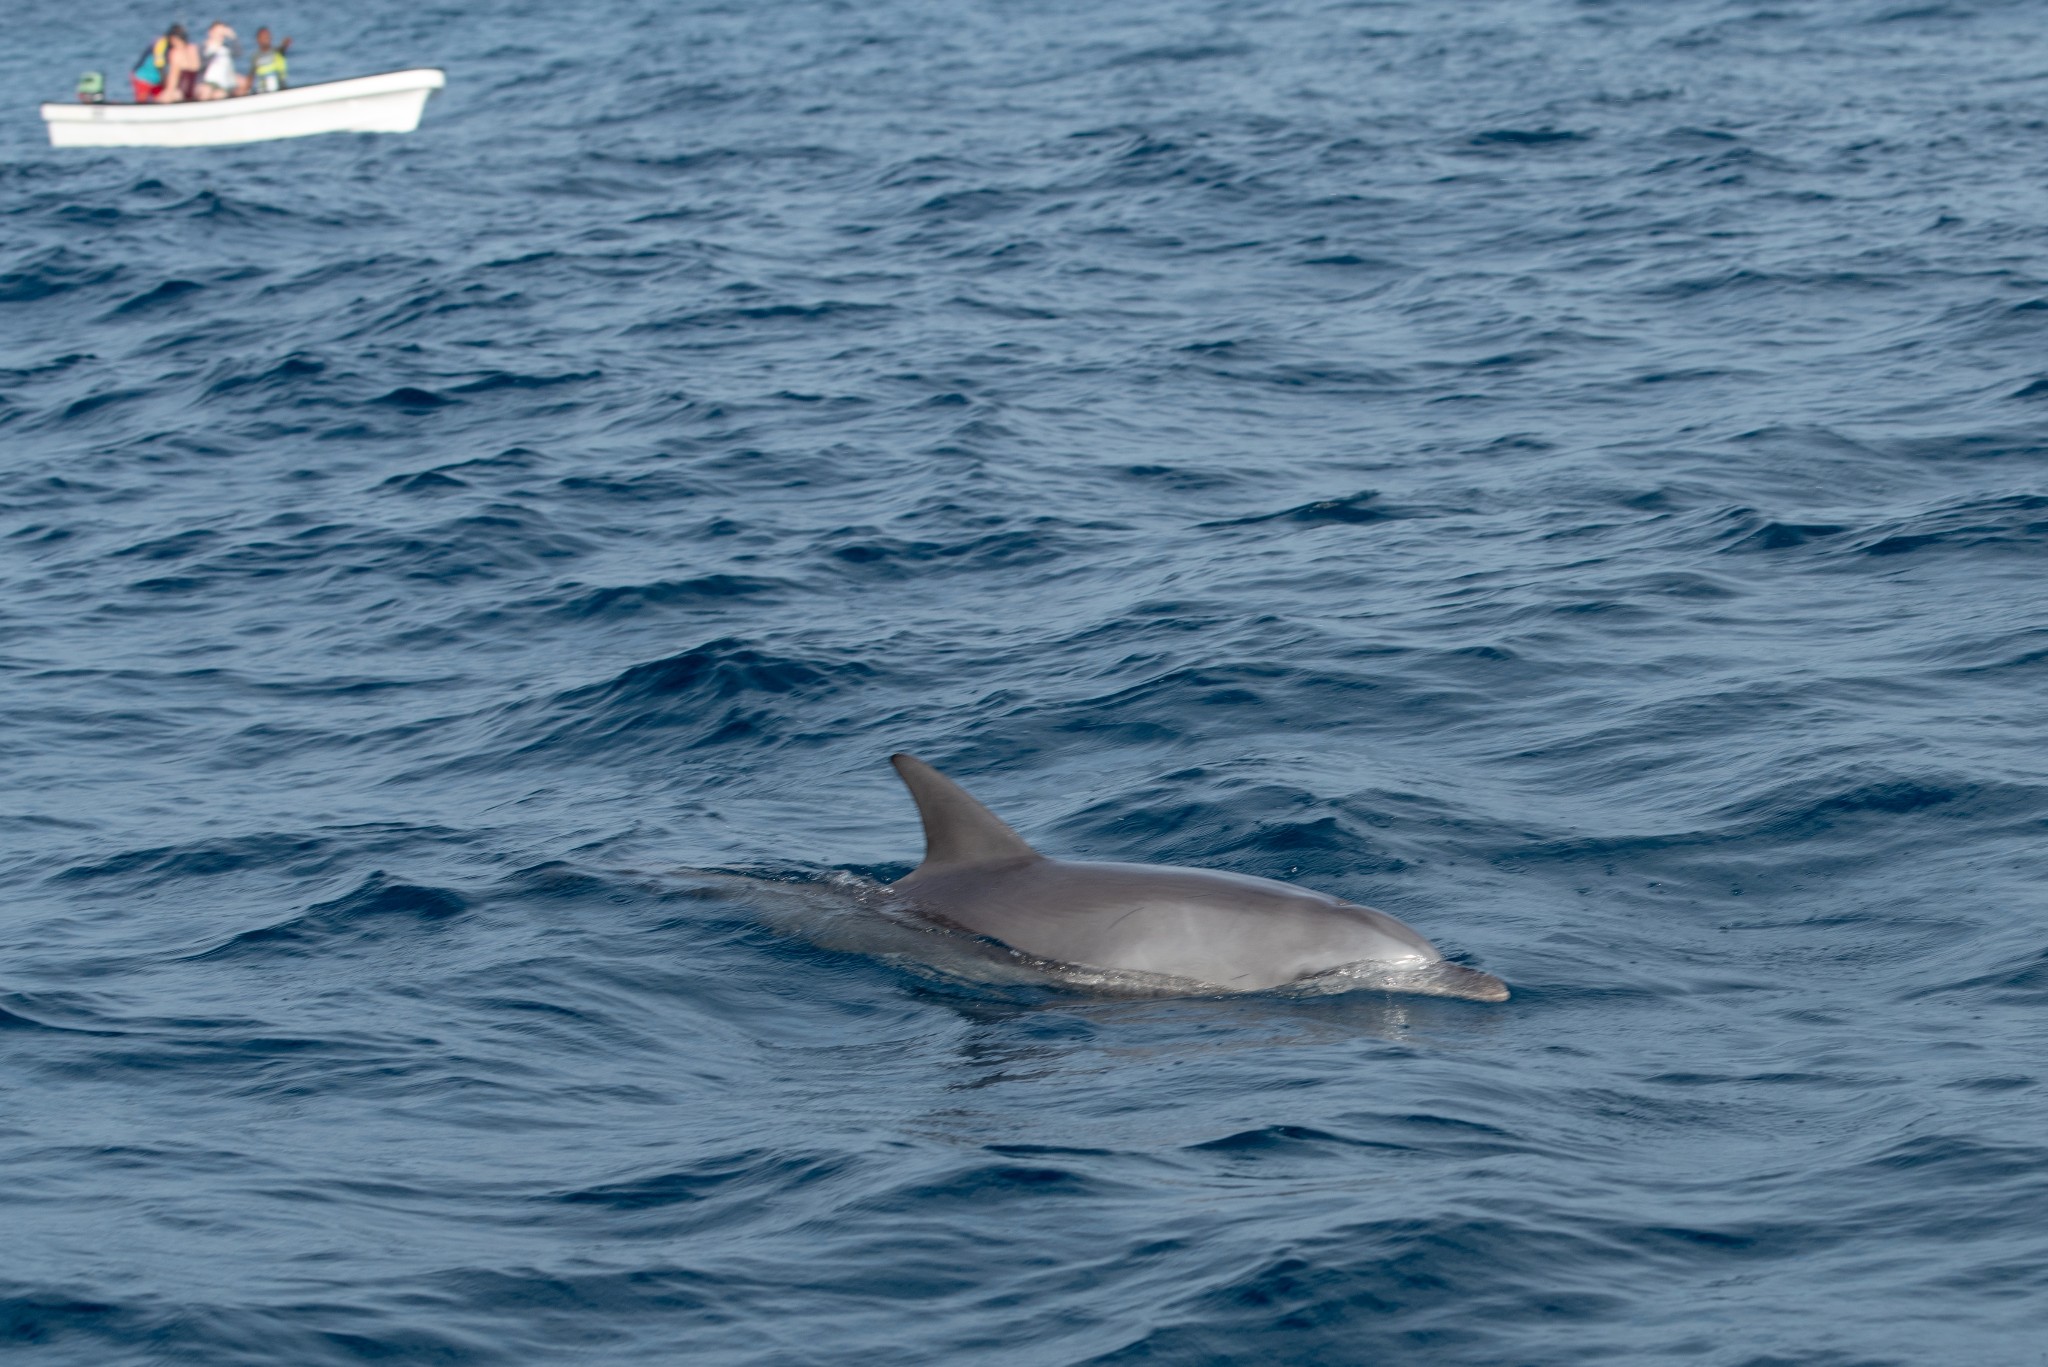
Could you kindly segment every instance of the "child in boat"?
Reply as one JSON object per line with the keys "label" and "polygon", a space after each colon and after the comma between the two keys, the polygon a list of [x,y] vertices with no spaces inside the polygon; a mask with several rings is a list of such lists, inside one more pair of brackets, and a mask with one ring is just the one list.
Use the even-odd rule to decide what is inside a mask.
{"label": "child in boat", "polygon": [[220,99],[247,92],[249,79],[236,73],[234,45],[236,33],[226,22],[216,20],[208,28],[202,53],[202,67],[197,86],[196,98],[203,101]]}
{"label": "child in boat", "polygon": [[268,93],[287,88],[287,52],[292,40],[288,36],[273,50],[271,30],[260,26],[256,33],[257,50],[251,66],[250,87],[255,93]]}

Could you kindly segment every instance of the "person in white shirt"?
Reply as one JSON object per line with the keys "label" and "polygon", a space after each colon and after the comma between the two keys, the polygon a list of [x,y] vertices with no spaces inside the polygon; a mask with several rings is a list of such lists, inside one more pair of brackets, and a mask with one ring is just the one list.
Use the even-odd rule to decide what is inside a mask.
{"label": "person in white shirt", "polygon": [[248,89],[248,78],[236,72],[234,47],[235,31],[225,22],[216,20],[208,28],[202,51],[202,66],[195,97],[201,100],[213,100],[246,93]]}

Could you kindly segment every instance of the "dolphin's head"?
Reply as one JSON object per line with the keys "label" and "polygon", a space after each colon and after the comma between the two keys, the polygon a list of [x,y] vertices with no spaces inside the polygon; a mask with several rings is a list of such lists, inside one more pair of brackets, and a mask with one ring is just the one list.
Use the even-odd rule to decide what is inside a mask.
{"label": "dolphin's head", "polygon": [[1428,967],[1424,974],[1430,981],[1430,986],[1418,986],[1409,990],[1424,994],[1487,1002],[1500,1002],[1509,999],[1509,989],[1501,979],[1490,974],[1446,960],[1440,960]]}
{"label": "dolphin's head", "polygon": [[1504,1002],[1510,996],[1506,983],[1492,975],[1439,957],[1423,964],[1388,964],[1368,961],[1345,965],[1300,981],[1301,987],[1312,992],[1338,992],[1363,988],[1485,1002]]}

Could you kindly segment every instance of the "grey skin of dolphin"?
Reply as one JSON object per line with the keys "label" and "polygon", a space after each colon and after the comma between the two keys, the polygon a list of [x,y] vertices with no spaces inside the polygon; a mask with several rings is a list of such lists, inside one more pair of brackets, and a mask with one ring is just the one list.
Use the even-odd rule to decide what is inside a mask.
{"label": "grey skin of dolphin", "polygon": [[1038,958],[1091,968],[1174,978],[1200,990],[1258,991],[1338,972],[1362,986],[1483,1001],[1505,1001],[1509,991],[1498,978],[1448,961],[1422,936],[1390,915],[1313,891],[1253,876],[1179,867],[1062,861],[1045,857],[953,781],[913,756],[898,753],[890,758],[923,818],[927,849],[922,865],[892,886],[893,893],[920,912]]}

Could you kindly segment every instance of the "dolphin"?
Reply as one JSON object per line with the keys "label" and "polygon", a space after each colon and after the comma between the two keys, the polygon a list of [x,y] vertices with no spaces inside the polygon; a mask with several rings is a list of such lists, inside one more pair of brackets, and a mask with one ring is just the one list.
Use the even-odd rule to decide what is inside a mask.
{"label": "dolphin", "polygon": [[1326,979],[1334,984],[1496,1002],[1508,998],[1507,986],[1494,976],[1451,962],[1415,930],[1384,912],[1260,877],[1182,867],[1067,861],[1045,857],[959,785],[913,755],[897,753],[890,760],[918,807],[927,840],[924,861],[887,891],[924,916],[991,939],[1038,959],[1090,969],[1173,979],[1180,990],[1249,992]]}

